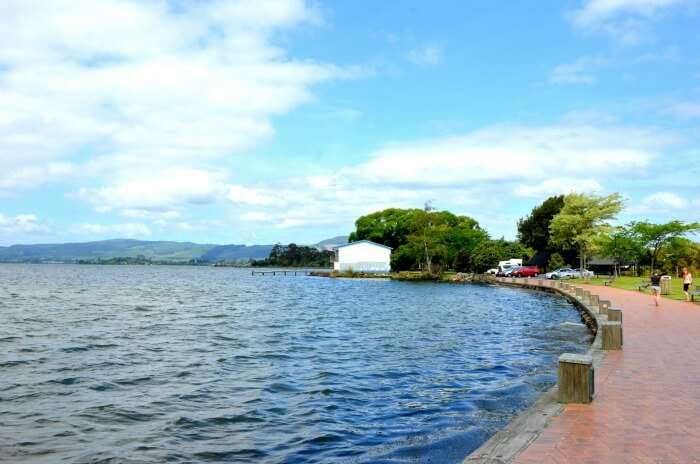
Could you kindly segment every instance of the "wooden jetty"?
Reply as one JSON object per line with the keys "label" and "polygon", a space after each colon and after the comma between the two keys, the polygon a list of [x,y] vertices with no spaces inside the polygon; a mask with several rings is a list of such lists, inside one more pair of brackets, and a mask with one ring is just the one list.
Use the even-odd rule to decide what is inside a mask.
{"label": "wooden jetty", "polygon": [[275,270],[273,271],[251,271],[251,275],[255,276],[256,275],[264,276],[266,275],[270,275],[274,276],[278,275],[289,276],[295,276],[299,275],[306,276],[310,275],[311,271],[305,270]]}

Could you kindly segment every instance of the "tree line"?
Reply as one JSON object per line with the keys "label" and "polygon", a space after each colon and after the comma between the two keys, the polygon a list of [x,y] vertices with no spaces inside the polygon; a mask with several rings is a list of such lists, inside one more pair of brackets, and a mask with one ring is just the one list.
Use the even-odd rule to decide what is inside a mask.
{"label": "tree line", "polygon": [[542,253],[547,259],[547,268],[569,267],[577,260],[580,268],[586,268],[589,260],[594,256],[611,259],[613,263],[613,272],[618,275],[622,268],[633,264],[638,273],[642,266],[649,266],[651,270],[659,270],[666,273],[676,273],[677,268],[685,267],[700,268],[700,244],[689,239],[688,235],[700,230],[700,223],[691,223],[675,220],[664,223],[653,223],[646,220],[630,222],[624,225],[610,224],[624,208],[623,198],[617,193],[606,196],[573,194],[551,197],[533,209],[529,215],[518,222],[518,240]]}
{"label": "tree line", "polygon": [[319,250],[314,247],[297,245],[293,243],[286,245],[278,244],[274,245],[267,259],[261,260],[255,260],[250,263],[254,266],[268,266],[291,267],[329,267],[333,256],[333,252],[324,250]]}
{"label": "tree line", "polygon": [[544,270],[577,264],[580,269],[584,269],[592,256],[612,258],[616,272],[628,264],[645,265],[668,272],[683,266],[700,268],[700,245],[686,237],[700,229],[700,224],[675,221],[659,224],[639,220],[622,226],[611,225],[625,205],[619,193],[603,196],[573,193],[548,198],[517,223],[517,240],[492,239],[475,219],[445,211],[437,211],[429,203],[423,208],[404,209],[390,208],[357,218],[355,231],[350,234],[349,241],[370,240],[393,248],[391,265],[394,271],[419,270],[431,274],[438,274],[445,270],[481,272],[496,266],[499,261],[514,258],[522,258],[524,262],[539,260],[538,265]]}
{"label": "tree line", "polygon": [[527,259],[532,253],[531,249],[515,241],[492,240],[487,232],[480,226],[476,220],[467,216],[456,215],[448,211],[436,211],[429,203],[422,209],[410,209],[390,208],[360,217],[356,222],[356,229],[349,235],[349,241],[368,240],[388,246],[393,248],[391,265],[393,270],[398,271],[418,269],[430,274],[438,274],[446,270],[465,271],[477,270],[484,271],[500,260],[516,257]]}

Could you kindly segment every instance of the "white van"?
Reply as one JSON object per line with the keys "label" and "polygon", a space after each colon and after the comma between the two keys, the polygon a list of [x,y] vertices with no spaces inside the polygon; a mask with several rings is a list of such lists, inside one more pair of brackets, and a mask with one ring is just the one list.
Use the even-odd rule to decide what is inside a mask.
{"label": "white van", "polygon": [[517,267],[522,266],[522,259],[510,259],[506,261],[501,261],[499,262],[497,275],[503,276],[508,274],[508,271],[510,271]]}

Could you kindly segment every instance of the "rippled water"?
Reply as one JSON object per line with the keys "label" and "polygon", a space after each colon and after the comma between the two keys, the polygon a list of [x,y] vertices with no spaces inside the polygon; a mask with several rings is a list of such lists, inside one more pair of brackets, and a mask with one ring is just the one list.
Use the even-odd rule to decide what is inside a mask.
{"label": "rippled water", "polygon": [[203,267],[27,265],[0,265],[0,461],[13,463],[98,462],[271,462],[459,462],[556,381],[556,357],[563,351],[581,352],[587,349],[591,337],[570,305],[548,294],[490,286],[411,283],[370,280],[337,280],[308,277],[253,277],[247,270]]}

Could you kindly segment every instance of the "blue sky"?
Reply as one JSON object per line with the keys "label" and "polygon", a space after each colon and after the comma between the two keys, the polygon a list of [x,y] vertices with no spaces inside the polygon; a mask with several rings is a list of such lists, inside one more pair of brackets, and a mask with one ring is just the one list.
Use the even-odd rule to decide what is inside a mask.
{"label": "blue sky", "polygon": [[700,219],[700,4],[697,0],[587,0],[514,2],[412,1],[391,2],[272,0],[242,1],[5,0],[0,7],[0,163],[0,244],[77,241],[124,237],[223,243],[312,242],[350,232],[357,216],[388,207],[420,207],[429,199],[436,207],[475,217],[494,237],[514,238],[516,221],[549,195],[574,191],[603,194],[619,191],[627,200],[621,220]]}

